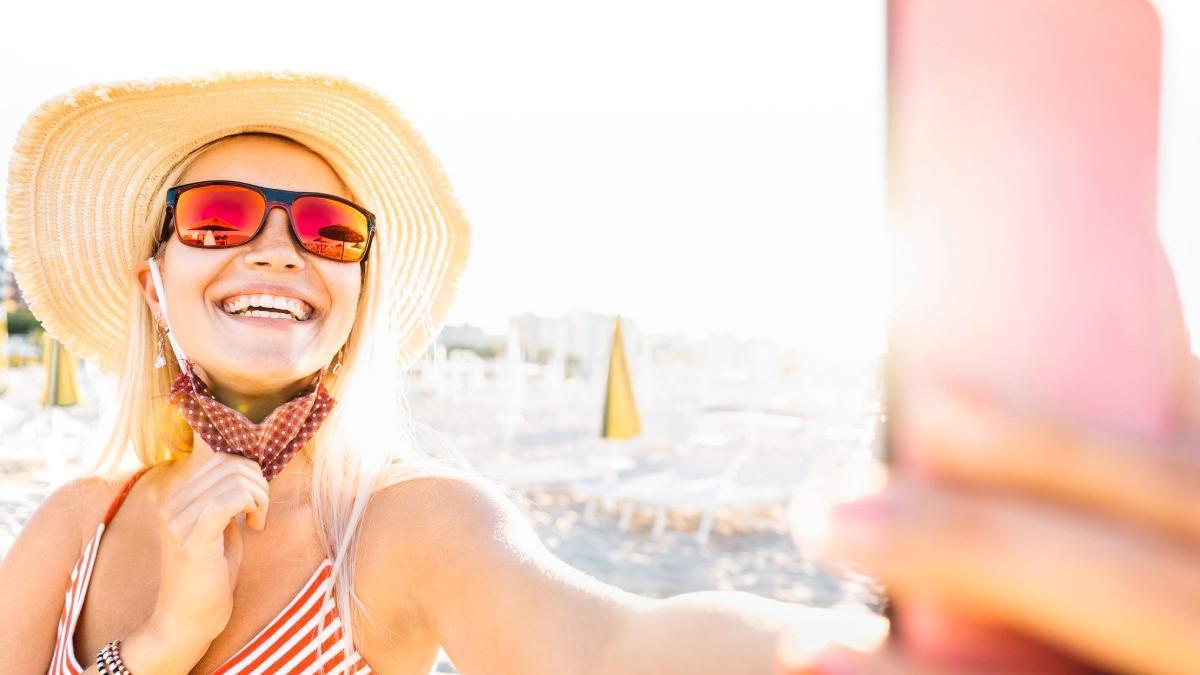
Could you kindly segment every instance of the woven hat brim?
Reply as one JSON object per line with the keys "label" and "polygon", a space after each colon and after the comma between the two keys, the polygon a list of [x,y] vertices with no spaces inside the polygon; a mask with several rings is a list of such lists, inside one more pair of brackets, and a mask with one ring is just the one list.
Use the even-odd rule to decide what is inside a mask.
{"label": "woven hat brim", "polygon": [[256,130],[281,134],[307,145],[328,161],[363,205],[377,215],[377,232],[370,256],[384,283],[383,312],[395,335],[403,336],[397,347],[397,365],[405,369],[428,348],[443,323],[469,255],[471,231],[440,163],[401,112],[384,96],[341,76],[277,71],[214,74],[206,77],[120,82],[80,87],[41,105],[22,125],[10,165],[7,200],[7,225],[14,274],[28,304],[48,332],[79,357],[94,359],[102,370],[115,373],[126,349],[125,302],[137,259],[150,253],[158,224],[146,222],[155,200],[164,199],[167,174],[193,150],[219,137]]}

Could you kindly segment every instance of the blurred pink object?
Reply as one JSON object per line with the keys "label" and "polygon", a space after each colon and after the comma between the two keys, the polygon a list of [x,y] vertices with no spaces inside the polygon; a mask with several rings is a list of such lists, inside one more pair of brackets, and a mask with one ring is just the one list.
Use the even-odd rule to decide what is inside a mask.
{"label": "blurred pink object", "polygon": [[[1194,378],[1181,304],[1156,225],[1161,30],[1154,9],[1140,0],[891,0],[889,7],[889,198],[894,240],[895,273],[891,356],[898,397],[922,387],[961,379],[1055,414],[1119,432],[1164,442],[1177,440],[1187,430]],[[1038,672],[1004,631],[953,619],[928,606],[900,605],[898,616],[905,645],[944,661],[1006,664],[1022,672]],[[1045,673],[1061,659],[1046,650]],[[892,450],[902,463],[903,447]]]}
{"label": "blurred pink object", "polygon": [[892,0],[890,53],[891,206],[896,243],[896,297],[893,333],[906,388],[948,373],[997,388],[1060,413],[1162,440],[1178,432],[1189,352],[1178,294],[1155,228],[1160,34],[1156,14],[1141,0]]}

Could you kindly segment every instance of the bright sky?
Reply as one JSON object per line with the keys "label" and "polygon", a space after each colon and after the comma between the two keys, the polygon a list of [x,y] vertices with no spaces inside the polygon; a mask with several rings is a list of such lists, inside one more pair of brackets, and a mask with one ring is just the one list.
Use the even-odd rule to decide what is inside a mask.
{"label": "bright sky", "polygon": [[200,74],[216,69],[284,68],[343,73],[394,98],[441,159],[474,230],[473,253],[449,319],[502,333],[510,315],[528,311],[550,316],[578,308],[628,316],[647,332],[703,336],[712,332],[761,337],[839,356],[875,351],[882,345],[886,271],[883,222],[884,16],[882,0],[677,3],[643,1],[595,3],[373,3],[137,2],[80,4],[67,15],[56,3],[14,2],[0,11],[0,67],[6,92],[0,99],[0,137],[12,140],[25,116],[43,100],[86,82]]}

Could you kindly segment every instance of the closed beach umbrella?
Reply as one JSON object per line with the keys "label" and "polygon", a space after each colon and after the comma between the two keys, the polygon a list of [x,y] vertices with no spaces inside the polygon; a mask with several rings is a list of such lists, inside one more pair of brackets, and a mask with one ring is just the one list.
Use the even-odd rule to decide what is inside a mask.
{"label": "closed beach umbrella", "polygon": [[602,438],[631,438],[641,433],[640,420],[633,393],[632,383],[625,355],[619,315],[615,320],[605,403]]}
{"label": "closed beach umbrella", "polygon": [[58,341],[50,338],[48,334],[44,334],[44,346],[43,359],[45,365],[46,383],[42,399],[42,406],[67,406],[79,403],[78,389],[76,381],[76,357],[68,352]]}

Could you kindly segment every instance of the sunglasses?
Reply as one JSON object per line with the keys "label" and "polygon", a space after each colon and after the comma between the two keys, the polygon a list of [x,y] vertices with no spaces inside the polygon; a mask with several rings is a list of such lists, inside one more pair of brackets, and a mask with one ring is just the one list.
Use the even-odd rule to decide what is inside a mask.
{"label": "sunglasses", "polygon": [[340,262],[359,262],[365,259],[375,232],[375,216],[365,209],[341,197],[324,193],[282,190],[229,180],[211,180],[175,186],[167,189],[166,212],[160,241],[165,241],[173,221],[180,242],[191,247],[214,249],[229,248],[248,243],[260,234],[271,209],[277,206],[284,208],[288,215],[293,239],[306,250],[321,257]]}

